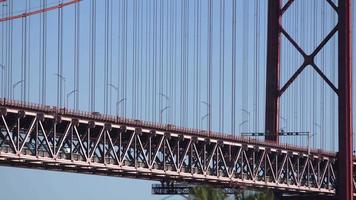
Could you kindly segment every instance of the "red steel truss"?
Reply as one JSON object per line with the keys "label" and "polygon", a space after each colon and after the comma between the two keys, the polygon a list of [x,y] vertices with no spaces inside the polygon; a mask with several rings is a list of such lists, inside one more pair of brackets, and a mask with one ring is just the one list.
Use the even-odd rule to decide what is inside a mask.
{"label": "red steel truss", "polygon": [[[347,200],[351,200],[353,195],[352,182],[353,173],[352,162],[352,52],[352,43],[351,39],[352,35],[351,18],[351,0],[339,0],[337,5],[331,0],[325,0],[338,14],[338,23],[329,33],[311,54],[307,54],[288,33],[281,25],[281,18],[285,12],[295,0],[290,0],[281,8],[281,0],[269,0],[268,23],[267,65],[266,94],[266,122],[265,129],[268,134],[265,139],[278,142],[279,98],[283,94],[299,75],[307,66],[311,66],[338,96],[339,101],[339,147],[338,166],[339,171],[337,188],[338,192],[337,199]],[[279,66],[280,48],[280,36],[281,32],[285,37],[296,49],[304,57],[304,62],[290,78],[283,87],[280,88]],[[338,31],[338,88],[330,81],[315,63],[314,59],[320,51]]]}
{"label": "red steel truss", "polygon": [[13,166],[73,172],[158,180],[168,180],[181,182],[204,183],[216,184],[222,187],[235,187],[270,188],[277,191],[291,193],[307,193],[327,196],[334,195],[335,191],[337,172],[335,166],[335,154],[313,150],[309,154],[307,149],[303,149],[291,146],[234,137],[220,136],[213,133],[209,136],[196,130],[177,128],[173,126],[161,126],[133,120],[126,120],[114,117],[85,113],[45,106],[23,104],[13,101],[6,101],[2,99],[0,103],[0,164]]}

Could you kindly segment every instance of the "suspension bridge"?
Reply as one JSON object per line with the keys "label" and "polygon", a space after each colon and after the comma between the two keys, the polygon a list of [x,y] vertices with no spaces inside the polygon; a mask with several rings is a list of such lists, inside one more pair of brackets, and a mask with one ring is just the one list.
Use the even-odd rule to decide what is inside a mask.
{"label": "suspension bridge", "polygon": [[157,194],[184,193],[185,188],[178,184],[208,184],[227,189],[273,190],[279,199],[353,199],[356,194],[355,174],[356,162],[353,156],[352,81],[352,0],[252,0],[205,0],[105,0],[101,1],[91,0],[1,0],[0,5],[1,66],[0,107],[0,165],[161,181],[152,191]]}

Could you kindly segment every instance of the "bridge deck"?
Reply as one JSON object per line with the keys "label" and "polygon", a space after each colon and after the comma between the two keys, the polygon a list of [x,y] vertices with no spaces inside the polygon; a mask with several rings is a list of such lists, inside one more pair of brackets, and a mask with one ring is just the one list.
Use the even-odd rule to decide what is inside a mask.
{"label": "bridge deck", "polygon": [[277,144],[216,133],[207,133],[200,130],[181,128],[170,125],[160,125],[152,123],[115,117],[75,111],[53,107],[22,103],[17,101],[0,99],[0,164],[7,165],[84,173],[158,180],[170,180],[224,185],[228,187],[236,187],[271,188],[275,190],[300,193],[312,193],[324,195],[331,195],[335,194],[336,166],[335,153],[318,150],[312,150],[309,155],[306,149],[284,144]]}

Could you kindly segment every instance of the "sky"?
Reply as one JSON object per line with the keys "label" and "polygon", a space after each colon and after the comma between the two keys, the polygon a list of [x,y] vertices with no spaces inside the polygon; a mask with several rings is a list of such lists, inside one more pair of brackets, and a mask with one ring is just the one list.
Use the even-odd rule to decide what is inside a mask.
{"label": "sky", "polygon": [[[23,199],[34,200],[46,200],[50,199],[57,200],[63,199],[94,200],[99,199],[112,200],[125,199],[129,200],[142,199],[159,200],[168,196],[157,196],[151,195],[151,184],[158,182],[131,179],[107,177],[103,176],[96,176],[79,174],[37,170],[4,167],[0,167],[0,190],[2,194],[2,199],[23,200]],[[172,200],[181,198],[171,197]]]}
{"label": "sky", "polygon": [[[233,46],[232,0],[225,0],[225,34],[222,34],[221,17],[221,1],[213,1],[211,66],[212,92],[210,102],[207,84],[209,57],[208,44],[208,8],[205,0],[201,0],[200,9],[201,19],[196,17],[197,1],[188,0],[187,9],[182,9],[182,1],[158,1],[157,6],[150,0],[139,0],[139,15],[134,14],[134,1],[128,1],[127,28],[123,29],[124,10],[122,0],[113,0],[107,1],[97,0],[95,64],[95,111],[104,113],[107,100],[107,114],[124,116],[143,120],[175,124],[180,126],[207,129],[209,117],[213,130],[231,134],[239,134],[243,132],[264,132],[265,72],[267,16],[267,1],[257,0],[237,0],[236,16],[236,85],[232,88]],[[56,199],[68,198],[68,194],[77,199],[95,199],[105,197],[105,199],[162,199],[150,193],[152,181],[137,180],[3,167],[0,168],[0,187],[0,191],[6,191],[4,199],[48,199],[48,195]],[[61,103],[57,103],[58,71],[58,10],[50,11],[47,16],[46,85],[45,105],[64,105],[74,109],[77,97],[79,102],[79,110],[90,111],[90,47],[90,0],[83,0],[80,4],[79,74],[79,86],[75,89],[74,70],[75,63],[74,38],[74,25],[75,9],[73,5],[63,8],[63,67],[62,96]],[[1,47],[0,52],[2,65],[11,66],[3,68],[1,74],[1,96],[38,103],[41,103],[42,54],[41,15],[36,15],[27,19],[26,45],[27,51],[23,51],[23,18],[0,24]],[[281,99],[281,129],[288,131],[308,131],[314,134],[312,141],[313,148],[322,148],[333,151],[337,148],[337,123],[336,98],[331,91],[311,69],[307,68]],[[282,25],[309,54],[336,23],[336,16],[330,6],[322,0],[297,0],[283,16]],[[302,58],[286,39],[282,36],[281,75],[281,83],[285,83],[302,62]],[[337,83],[336,53],[333,49],[337,44],[335,35],[327,46],[316,57],[316,63],[333,83]],[[13,15],[22,13],[26,10],[38,10],[41,1],[13,0]],[[306,145],[306,137],[282,138],[282,142],[298,145]],[[6,31],[11,24],[13,28],[13,49],[10,53],[7,47],[8,36]],[[110,2],[109,27],[107,36],[105,30],[105,2]],[[9,7],[1,7],[0,16],[7,16]],[[233,88],[235,88],[235,117],[233,113]],[[59,0],[48,0],[49,5],[57,5]],[[25,62],[27,71],[24,76],[20,74]],[[24,184],[20,193],[16,188],[18,183]],[[154,22],[154,8],[157,8],[157,21]],[[77,95],[67,95],[77,88]],[[105,42],[106,36],[111,38],[106,47]],[[188,18],[180,17],[185,12]],[[118,87],[117,91],[108,84]],[[198,19],[201,26],[195,26]],[[106,66],[109,74],[104,74]],[[112,53],[106,54],[106,48]],[[184,32],[186,40],[182,41]],[[21,80],[25,81],[15,86]],[[121,101],[116,107],[116,102]]]}

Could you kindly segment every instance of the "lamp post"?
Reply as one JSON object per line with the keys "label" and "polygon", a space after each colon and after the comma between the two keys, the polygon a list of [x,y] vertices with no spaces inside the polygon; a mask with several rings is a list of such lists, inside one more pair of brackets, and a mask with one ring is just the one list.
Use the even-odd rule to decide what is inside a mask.
{"label": "lamp post", "polygon": [[162,125],[162,118],[163,112],[169,109],[170,107],[171,106],[168,106],[164,107],[164,108],[160,110],[160,116],[159,121]]}
{"label": "lamp post", "polygon": [[[209,125],[210,121],[210,112],[211,108],[210,110],[210,104],[209,103],[205,101],[201,101],[201,103],[205,104],[207,106],[207,110],[208,110],[207,114],[202,117],[205,118],[205,117],[208,118],[208,129],[210,129],[210,123]],[[210,130],[209,131],[210,133]]]}
{"label": "lamp post", "polygon": [[125,101],[126,101],[127,98],[124,98],[120,99],[120,100],[116,102],[116,113],[117,117],[119,115],[119,111],[118,107],[119,109],[119,104]]}
{"label": "lamp post", "polygon": [[[169,97],[163,93],[158,93],[159,96],[165,98],[167,103],[167,105],[165,108],[168,109],[169,108],[166,108],[168,106],[170,109],[170,97]],[[169,118],[169,114],[168,112],[168,116]],[[161,124],[161,119],[160,122]]]}
{"label": "lamp post", "polygon": [[248,125],[248,131],[250,131],[250,115],[251,113],[246,109],[241,109],[241,111],[247,114],[248,118],[247,117]]}
{"label": "lamp post", "polygon": [[281,118],[284,122],[284,126],[279,129],[281,130],[286,129],[288,125],[287,121],[288,123],[287,119],[282,116],[280,116],[280,120]]}
{"label": "lamp post", "polygon": [[240,123],[239,124],[239,132],[241,135],[241,126],[250,121],[247,120],[245,120]]}
{"label": "lamp post", "polygon": [[23,80],[19,80],[21,81],[18,81],[12,85],[13,92],[12,96],[13,95],[12,97],[14,100],[15,88],[21,83],[25,81]]}
{"label": "lamp post", "polygon": [[66,94],[66,107],[69,108],[69,105],[68,100],[70,96],[71,95],[77,92],[80,92],[77,90],[74,90],[70,91],[70,92]]}
{"label": "lamp post", "polygon": [[66,91],[66,78],[62,75],[58,73],[54,73],[55,77],[56,75],[60,81],[60,85],[62,85],[62,80],[64,83],[64,87],[63,89],[65,90],[61,91],[60,90],[60,94],[59,96],[60,100],[59,104],[61,104],[58,106],[63,106],[61,105],[62,103],[63,98],[62,96],[63,92],[65,95]]}
{"label": "lamp post", "polygon": [[159,93],[159,94],[162,98],[163,96],[168,102],[170,98],[166,95],[163,93]]}
{"label": "lamp post", "polygon": [[203,120],[209,116],[209,113],[205,114],[205,115],[201,117],[201,127],[203,123]]}
{"label": "lamp post", "polygon": [[[312,124],[317,127],[318,129],[319,127],[319,132],[321,135],[322,129],[322,128],[320,124],[315,122]],[[314,132],[314,134],[315,134],[315,133]]]}
{"label": "lamp post", "polygon": [[[107,85],[109,86],[115,90],[117,95],[116,100],[117,102],[119,98],[119,87],[111,83]],[[110,97],[110,109],[111,107],[111,95]],[[111,114],[111,109],[110,112]],[[117,108],[116,109],[117,111]]]}

